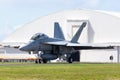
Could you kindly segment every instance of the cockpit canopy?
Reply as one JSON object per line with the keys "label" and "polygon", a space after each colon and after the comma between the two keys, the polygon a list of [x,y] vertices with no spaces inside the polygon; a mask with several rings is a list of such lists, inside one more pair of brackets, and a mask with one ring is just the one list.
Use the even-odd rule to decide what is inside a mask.
{"label": "cockpit canopy", "polygon": [[34,34],[31,38],[31,40],[35,40],[48,37],[48,36],[42,33],[38,33]]}

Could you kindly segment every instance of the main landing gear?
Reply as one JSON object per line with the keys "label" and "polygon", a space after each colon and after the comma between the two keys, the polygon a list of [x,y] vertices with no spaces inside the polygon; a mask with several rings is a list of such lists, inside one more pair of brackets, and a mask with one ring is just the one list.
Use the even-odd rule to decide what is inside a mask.
{"label": "main landing gear", "polygon": [[67,60],[68,63],[72,63],[73,61],[72,57],[69,57]]}

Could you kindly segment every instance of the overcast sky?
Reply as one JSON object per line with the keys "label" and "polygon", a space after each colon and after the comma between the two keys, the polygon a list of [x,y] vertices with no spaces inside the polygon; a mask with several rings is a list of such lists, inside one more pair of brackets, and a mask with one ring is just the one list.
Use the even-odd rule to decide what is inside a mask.
{"label": "overcast sky", "polygon": [[82,9],[86,8],[84,9],[100,10],[104,10],[111,11],[120,12],[120,0],[0,0],[0,41],[2,41],[2,40],[16,29],[22,25],[31,21],[39,17],[43,16],[56,12],[64,10],[77,9]]}

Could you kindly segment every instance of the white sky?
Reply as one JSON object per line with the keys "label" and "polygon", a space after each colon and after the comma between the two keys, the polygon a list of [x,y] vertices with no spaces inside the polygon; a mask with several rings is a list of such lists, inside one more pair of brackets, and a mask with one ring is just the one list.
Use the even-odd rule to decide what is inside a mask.
{"label": "white sky", "polygon": [[74,9],[79,9],[83,8],[87,9],[104,10],[111,11],[120,12],[120,0],[0,0],[0,41],[2,40],[21,25],[22,25],[31,21],[39,17],[53,13],[58,11]]}

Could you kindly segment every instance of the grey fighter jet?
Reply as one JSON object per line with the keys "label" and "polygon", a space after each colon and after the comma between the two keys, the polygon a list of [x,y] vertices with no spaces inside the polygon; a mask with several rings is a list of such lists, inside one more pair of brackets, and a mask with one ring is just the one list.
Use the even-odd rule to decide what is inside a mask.
{"label": "grey fighter jet", "polygon": [[43,53],[40,56],[43,63],[45,63],[50,60],[53,60],[59,58],[64,55],[66,55],[66,58],[68,63],[72,63],[73,62],[72,59],[71,55],[75,53],[80,50],[95,49],[109,49],[113,47],[109,46],[98,46],[97,44],[97,46],[93,44],[81,44],[77,42],[83,30],[87,23],[85,22],[82,23],[82,24],[76,33],[71,40],[72,41],[66,41],[61,28],[60,27],[58,22],[55,22],[54,25],[54,38],[51,38],[47,36],[48,35],[42,33],[38,33],[32,36],[31,40],[32,40],[31,42],[24,46],[20,48],[20,50],[25,51],[40,51]]}

